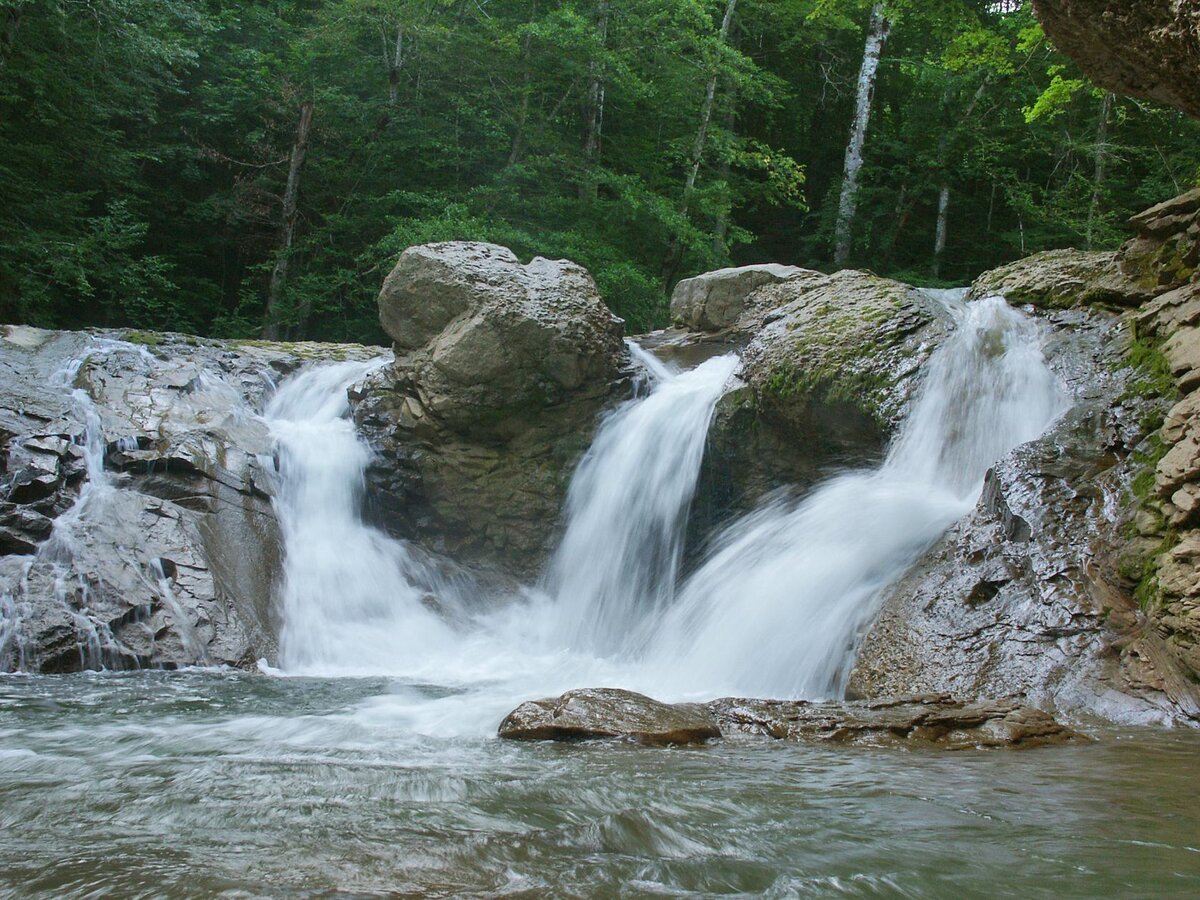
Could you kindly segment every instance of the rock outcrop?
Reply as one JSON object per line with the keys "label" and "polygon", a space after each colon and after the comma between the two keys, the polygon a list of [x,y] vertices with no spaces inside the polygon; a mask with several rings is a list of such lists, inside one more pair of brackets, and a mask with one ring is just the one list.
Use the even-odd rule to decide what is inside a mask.
{"label": "rock outcrop", "polygon": [[0,628],[0,668],[65,672],[85,667],[134,668],[209,664],[252,665],[258,657],[274,657],[276,629],[270,605],[280,549],[270,497],[271,440],[265,424],[257,415],[276,378],[301,366],[307,357],[375,353],[365,348],[315,345],[258,346],[143,333],[66,333],[10,325],[0,332],[0,379],[6,391],[0,406],[0,439],[6,449],[0,474],[0,592],[5,609]]}
{"label": "rock outcrop", "polygon": [[587,270],[573,263],[538,258],[523,266],[508,249],[489,244],[450,242],[406,249],[379,295],[381,319],[396,343],[396,363],[373,374],[353,397],[355,419],[380,456],[369,475],[380,499],[377,521],[399,536],[419,539],[463,562],[497,565],[522,577],[535,573],[550,549],[571,470],[587,445],[602,407],[611,400],[631,362],[622,339],[622,323],[606,309]]}
{"label": "rock outcrop", "polygon": [[1200,7],[1189,0],[1034,0],[1033,7],[1047,34],[1056,47],[1077,62],[1092,81],[1110,90],[1171,105],[1193,116],[1200,117],[1200,84],[1195,75],[1200,69]]}
{"label": "rock outcrop", "polygon": [[1018,748],[1065,742],[1079,737],[1045,713],[1010,701],[959,702],[948,695],[899,697],[873,702],[820,702],[724,698],[705,703],[667,704],[630,691],[615,689],[572,690],[559,697],[522,703],[499,726],[499,736],[506,739],[572,741],[621,738],[651,745],[680,745],[702,743],[715,738],[760,737],[810,743],[958,750],[1007,747]]}
{"label": "rock outcrop", "polygon": [[1001,294],[1014,304],[1030,304],[1043,309],[1055,309],[1085,306],[1135,307],[1152,298],[1154,290],[1142,286],[1121,270],[1117,252],[1091,252],[1067,249],[1047,251],[1030,256],[982,274],[974,283],[969,294],[970,300]]}
{"label": "rock outcrop", "polygon": [[[1195,271],[1200,245],[1200,192],[1192,192],[1133,217],[1134,237],[1112,256],[1065,252],[1038,256],[981,276],[973,293],[1001,292],[1014,302],[1033,303],[1058,326],[1046,353],[1076,396],[1076,406],[1048,435],[1017,450],[993,469],[978,508],[955,526],[887,595],[878,618],[860,645],[850,690],[871,697],[902,691],[950,691],[960,695],[1015,695],[1048,709],[1089,712],[1120,721],[1200,719],[1200,554],[1200,425],[1196,425],[1200,381],[1200,305]],[[1141,297],[1157,298],[1117,317],[1110,310]],[[1124,279],[1123,300],[1110,290],[1116,279]],[[1054,286],[1058,276],[1071,291]]]}

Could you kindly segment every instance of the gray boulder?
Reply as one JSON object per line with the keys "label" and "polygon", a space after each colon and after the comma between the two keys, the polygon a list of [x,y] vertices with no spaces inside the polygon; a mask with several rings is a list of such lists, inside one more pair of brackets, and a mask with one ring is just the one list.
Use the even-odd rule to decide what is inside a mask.
{"label": "gray boulder", "polygon": [[410,385],[420,412],[451,428],[479,433],[480,428],[507,437],[524,428],[531,414],[579,396],[604,396],[623,359],[622,324],[604,305],[588,272],[576,263],[538,258],[523,266],[509,249],[489,244],[450,242],[408,248],[386,280],[379,297],[381,321],[397,347],[396,378]]}
{"label": "gray boulder", "polygon": [[673,320],[682,326],[700,331],[717,331],[735,326],[745,313],[754,311],[753,295],[758,287],[794,279],[809,281],[823,277],[821,273],[796,267],[776,264],[760,264],[718,270],[681,280],[673,290],[670,305]]}
{"label": "gray boulder", "polygon": [[720,731],[712,717],[702,708],[692,705],[670,705],[627,690],[599,688],[568,691],[559,697],[525,702],[510,713],[499,726],[499,736],[505,739],[574,741],[597,739],[625,738],[651,745],[682,745],[700,743],[720,736]]}
{"label": "gray boulder", "polygon": [[602,408],[620,393],[631,364],[622,339],[622,323],[605,308],[587,271],[572,262],[539,259],[523,266],[507,248],[476,243],[440,243],[406,249],[380,294],[381,319],[398,344],[395,364],[375,372],[352,396],[356,421],[379,455],[369,474],[374,488],[376,521],[399,537],[416,539],[467,564],[489,565],[523,577],[534,575],[551,548],[571,471],[588,444]]}

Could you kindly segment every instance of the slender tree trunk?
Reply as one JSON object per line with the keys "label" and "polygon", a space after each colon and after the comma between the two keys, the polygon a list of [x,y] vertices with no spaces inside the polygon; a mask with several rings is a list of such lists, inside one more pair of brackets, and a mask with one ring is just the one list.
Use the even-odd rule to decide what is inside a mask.
{"label": "slender tree trunk", "polygon": [[941,179],[939,191],[934,250],[931,265],[931,274],[933,278],[939,278],[947,240],[948,216],[951,189],[950,180],[950,160],[954,150],[954,142],[959,130],[971,117],[985,93],[988,83],[986,79],[979,85],[967,106],[954,122],[951,118],[955,91],[948,88],[944,95],[943,104],[943,129],[938,152],[938,168]]}
{"label": "slender tree trunk", "polygon": [[[588,171],[579,188],[580,199],[586,201],[595,200],[597,187],[590,170],[596,163],[601,152],[606,90],[604,66],[600,60],[594,59],[589,62],[589,80],[584,142],[584,157]],[[606,47],[609,15],[609,0],[598,0],[596,12],[597,18],[597,36],[601,48]]]}
{"label": "slender tree trunk", "polygon": [[845,156],[843,178],[835,230],[835,265],[844,267],[850,256],[852,230],[855,216],[859,178],[863,162],[863,151],[880,59],[890,30],[884,2],[876,2],[872,10],[858,81],[855,113]]}
{"label": "slender tree trunk", "polygon": [[1086,248],[1092,250],[1095,228],[1101,205],[1108,153],[1108,128],[1115,94],[1106,91],[1103,98],[1101,114],[1096,133],[1095,166],[1092,196],[1088,214],[1086,230]]}
{"label": "slender tree trunk", "polygon": [[942,261],[947,239],[948,212],[950,199],[950,187],[948,183],[943,183],[939,191],[939,197],[934,252],[931,270],[931,274],[935,279],[940,277]]}
{"label": "slender tree trunk", "polygon": [[[688,218],[692,192],[695,186],[706,146],[711,121],[720,69],[715,64],[707,83],[696,135],[692,146],[680,209],[684,218]],[[664,291],[674,277],[682,257],[681,235],[676,235],[670,245],[663,266],[663,285]],[[729,31],[736,8],[737,0],[728,0],[719,33],[719,42],[723,45],[727,42]]]}
{"label": "slender tree trunk", "polygon": [[389,104],[395,106],[398,102],[401,69],[403,65],[403,26],[398,26],[397,28],[393,52],[388,59],[388,82]]}
{"label": "slender tree trunk", "polygon": [[[713,252],[719,258],[728,259],[728,250],[726,242],[730,217],[732,198],[729,202],[721,207],[717,215],[714,225]],[[726,132],[733,135],[736,124],[736,112],[732,96],[729,105],[726,110],[724,125]],[[721,161],[719,172],[719,178],[728,185],[731,169],[730,160],[726,158]]]}
{"label": "slender tree trunk", "polygon": [[301,105],[295,143],[291,154],[287,181],[282,201],[282,217],[280,237],[280,249],[269,281],[266,316],[267,322],[264,328],[264,338],[277,339],[280,334],[280,326],[277,320],[282,290],[287,278],[297,219],[301,170],[307,153],[314,108],[312,101],[306,101]]}

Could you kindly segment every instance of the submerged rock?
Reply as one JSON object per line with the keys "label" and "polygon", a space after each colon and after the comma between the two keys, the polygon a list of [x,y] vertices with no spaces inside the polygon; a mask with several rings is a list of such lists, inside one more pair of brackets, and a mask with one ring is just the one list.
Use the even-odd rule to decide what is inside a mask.
{"label": "submerged rock", "polygon": [[523,266],[507,248],[486,244],[455,242],[406,249],[380,295],[381,319],[398,344],[395,364],[375,372],[352,395],[356,422],[379,456],[368,475],[377,491],[376,521],[401,538],[417,538],[463,562],[496,565],[523,577],[534,575],[549,552],[572,468],[586,447],[603,406],[612,399],[631,363],[622,339],[622,323],[606,309],[587,270],[571,262],[537,259]]}
{"label": "submerged rock", "polygon": [[499,728],[499,737],[508,739],[572,741],[612,738],[626,738],[653,745],[692,744],[719,737],[721,733],[711,715],[702,708],[694,705],[673,705],[660,702],[640,694],[620,689],[599,688],[572,690],[558,697],[524,702],[505,717]]}
{"label": "submerged rock", "polygon": [[1069,741],[1079,736],[1042,711],[1011,701],[983,700],[971,702],[958,701],[946,694],[887,698],[872,702],[813,702],[724,698],[704,705],[716,718],[723,736],[740,734],[796,741],[876,747],[905,747],[956,750],[1007,747],[1022,748]]}
{"label": "submerged rock", "polygon": [[1010,701],[959,702],[948,695],[900,697],[877,702],[815,702],[725,698],[702,704],[667,704],[621,688],[572,690],[558,697],[523,703],[502,721],[498,736],[509,739],[570,741],[622,738],[653,745],[700,743],[718,737],[763,737],[803,742],[849,744],[860,746],[954,749],[1033,746],[1058,743],[1079,737],[1045,713]]}

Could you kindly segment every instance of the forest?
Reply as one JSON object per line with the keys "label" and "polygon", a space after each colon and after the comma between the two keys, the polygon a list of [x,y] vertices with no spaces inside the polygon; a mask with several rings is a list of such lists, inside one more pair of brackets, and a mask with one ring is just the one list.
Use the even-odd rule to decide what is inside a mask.
{"label": "forest", "polygon": [[986,268],[1050,247],[1115,248],[1129,214],[1195,186],[1200,176],[1200,124],[1179,113],[1097,89],[1051,45],[1022,0],[0,0],[0,319],[52,327],[127,326],[219,336],[383,342],[374,302],[381,280],[405,246],[437,240],[476,239],[505,244],[522,256],[568,257],[590,268],[608,305],[636,332],[667,324],[669,291],[677,279],[722,266],[772,261],[826,270],[850,265],[925,285],[964,283]]}

